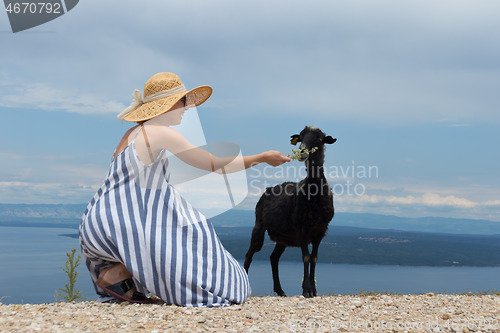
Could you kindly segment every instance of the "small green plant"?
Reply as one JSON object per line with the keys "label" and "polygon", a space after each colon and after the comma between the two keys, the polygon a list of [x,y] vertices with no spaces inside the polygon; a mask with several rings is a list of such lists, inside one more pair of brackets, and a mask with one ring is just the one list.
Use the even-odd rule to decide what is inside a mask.
{"label": "small green plant", "polygon": [[300,147],[297,149],[292,149],[292,153],[287,155],[287,157],[291,158],[293,160],[299,160],[302,154],[304,153],[311,154],[315,152],[318,148],[319,147],[314,147],[310,149],[304,148],[305,147]]}
{"label": "small green plant", "polygon": [[81,296],[80,291],[75,290],[75,286],[78,274],[76,269],[81,263],[81,257],[82,256],[78,255],[75,260],[75,255],[76,249],[72,248],[70,253],[66,254],[68,258],[65,264],[65,267],[60,267],[67,275],[69,279],[69,283],[65,284],[64,288],[58,288],[62,293],[56,291],[56,297],[61,297],[67,302],[72,302],[78,300],[84,300],[84,297]]}

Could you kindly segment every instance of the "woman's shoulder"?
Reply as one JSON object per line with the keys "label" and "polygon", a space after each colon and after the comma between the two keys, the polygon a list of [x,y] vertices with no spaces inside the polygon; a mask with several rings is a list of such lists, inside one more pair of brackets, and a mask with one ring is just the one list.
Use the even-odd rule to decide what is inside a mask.
{"label": "woman's shoulder", "polygon": [[149,128],[146,129],[148,137],[151,133],[151,137],[152,145],[157,148],[161,148],[166,149],[172,152],[175,152],[179,150],[189,149],[191,146],[189,143],[179,131],[171,127],[167,126],[151,126],[151,129]]}
{"label": "woman's shoulder", "polygon": [[148,135],[150,134],[156,137],[161,140],[177,138],[183,138],[182,134],[180,132],[173,128],[168,126],[151,126],[146,129]]}

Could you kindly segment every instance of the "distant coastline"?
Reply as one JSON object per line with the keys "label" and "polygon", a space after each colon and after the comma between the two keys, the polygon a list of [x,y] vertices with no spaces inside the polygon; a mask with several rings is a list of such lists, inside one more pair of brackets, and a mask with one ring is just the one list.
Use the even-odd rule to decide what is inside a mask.
{"label": "distant coastline", "polygon": [[[337,212],[330,225],[333,227],[338,226],[378,229],[398,230],[403,231],[437,233],[473,235],[500,235],[500,222],[477,219],[463,219],[436,217],[422,217],[416,218],[366,213],[359,213]],[[42,223],[46,226],[55,225],[59,227],[64,225],[73,226],[77,225],[87,205],[83,204],[0,204],[0,225],[7,225],[14,226],[13,223],[24,223],[24,227],[28,224]],[[254,210],[232,209],[211,219],[212,223],[216,226],[224,226],[241,227],[254,225]]]}
{"label": "distant coastline", "polygon": [[[343,246],[334,249],[328,240],[321,245],[319,255],[320,261],[317,266],[317,287],[320,295],[357,293],[362,290],[403,294],[409,294],[430,292],[439,293],[460,293],[499,290],[498,277],[500,273],[500,267],[432,266],[390,265],[362,264],[338,264],[342,256],[351,262],[357,258],[342,255]],[[54,291],[68,282],[67,277],[61,268],[67,258],[65,254],[73,248],[79,249],[78,230],[66,228],[0,227],[0,267],[8,267],[0,276],[0,297],[5,296],[3,304],[22,303],[45,303],[54,301]],[[249,272],[253,295],[272,295],[272,284],[271,269],[268,255],[273,246],[271,242],[266,241],[264,249],[255,256]],[[281,283],[288,295],[301,294],[302,265],[300,251],[296,248],[289,248],[285,252],[280,263]],[[249,240],[251,227],[216,227],[217,234],[228,251],[236,257],[244,256]],[[86,267],[82,264],[79,268],[78,288],[87,299],[95,298],[95,291]],[[331,234],[343,239],[342,233],[354,232],[355,237],[362,237],[358,242],[368,242],[375,245],[379,243],[364,239],[360,229],[347,229],[335,228]],[[366,247],[364,252],[355,251],[358,259],[363,260],[375,258],[366,256]],[[394,260],[398,258],[386,254],[378,259]],[[33,274],[37,275],[37,284],[31,283]],[[381,243],[388,246],[408,243]],[[237,260],[243,265],[243,258]],[[402,257],[408,262],[409,257]],[[446,257],[452,253],[447,251]],[[389,241],[384,238],[383,242]]]}
{"label": "distant coastline", "polygon": [[[406,218],[382,215],[355,213],[337,213],[330,225],[328,234],[323,240],[320,248],[318,260],[325,263],[367,265],[436,266],[500,267],[500,222],[477,220],[435,218]],[[0,204],[0,227],[29,227],[78,229],[81,215],[86,205],[16,205]],[[211,219],[225,248],[237,259],[243,259],[247,250],[254,221],[254,212],[249,210],[239,210],[233,209]],[[264,247],[256,256],[255,260],[267,260],[275,244],[267,237]],[[280,260],[287,261],[300,261],[301,257],[299,248],[288,248]],[[76,238],[78,232],[69,232],[61,235]]]}
{"label": "distant coastline", "polygon": [[[337,226],[333,226],[321,243],[318,260],[320,263],[337,264],[369,265],[425,266],[440,267],[460,266],[481,267],[500,267],[500,236],[439,234],[433,233],[409,232]],[[243,260],[248,247],[252,227],[225,227],[216,225],[215,229],[225,248],[237,259]],[[14,227],[64,228],[69,231],[58,234],[64,237],[78,238],[77,225],[39,224],[34,223],[24,225],[22,223]],[[255,255],[254,259],[267,261],[274,247],[274,244],[267,236],[262,250]],[[281,259],[283,261],[301,262],[301,253],[299,248],[287,248]]]}

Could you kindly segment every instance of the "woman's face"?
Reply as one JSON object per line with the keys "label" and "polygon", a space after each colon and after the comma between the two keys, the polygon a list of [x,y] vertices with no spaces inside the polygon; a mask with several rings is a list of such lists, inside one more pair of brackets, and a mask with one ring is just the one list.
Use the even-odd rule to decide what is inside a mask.
{"label": "woman's face", "polygon": [[185,106],[185,98],[184,98],[180,100],[175,104],[174,105],[171,110],[160,115],[156,118],[161,118],[162,122],[169,126],[173,126],[178,125],[181,123],[184,112],[189,108]]}
{"label": "woman's face", "polygon": [[182,118],[186,110],[185,103],[185,98],[184,98],[180,100],[175,104],[174,103],[173,109],[169,112],[167,113],[174,112],[176,117],[173,119],[177,119],[178,120],[178,124],[180,124],[182,120]]}

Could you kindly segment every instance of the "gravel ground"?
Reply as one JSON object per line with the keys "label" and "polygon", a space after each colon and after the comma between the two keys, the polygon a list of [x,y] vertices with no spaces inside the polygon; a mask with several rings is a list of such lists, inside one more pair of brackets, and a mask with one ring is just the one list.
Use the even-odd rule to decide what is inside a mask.
{"label": "gravel ground", "polygon": [[0,332],[157,332],[314,332],[500,332],[500,295],[467,296],[461,295],[441,295],[427,294],[423,295],[330,296],[322,296],[309,299],[299,296],[285,298],[277,297],[250,297],[244,304],[218,308],[186,308],[168,305],[143,305],[119,303],[105,304],[92,302],[9,305],[0,305]]}

